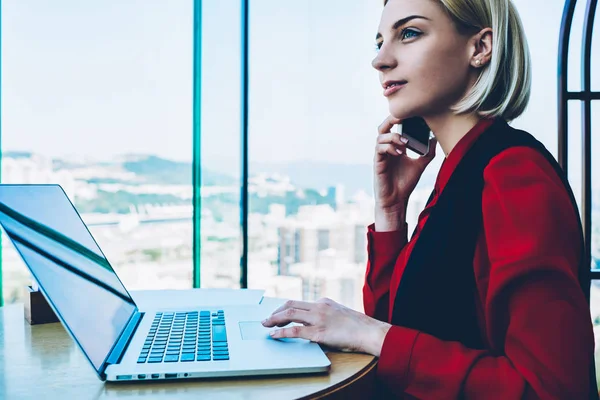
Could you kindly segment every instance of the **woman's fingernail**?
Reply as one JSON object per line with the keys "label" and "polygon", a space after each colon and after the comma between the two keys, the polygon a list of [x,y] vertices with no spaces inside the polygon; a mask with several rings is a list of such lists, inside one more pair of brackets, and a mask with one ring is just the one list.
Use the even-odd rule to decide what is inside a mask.
{"label": "woman's fingernail", "polygon": [[396,149],[396,152],[399,154],[403,154],[402,150],[398,149]]}
{"label": "woman's fingernail", "polygon": [[405,144],[408,142],[408,139],[404,137],[402,137],[401,136],[400,141]]}
{"label": "woman's fingernail", "polygon": [[267,321],[267,319],[264,319],[262,322],[263,326]]}
{"label": "woman's fingernail", "polygon": [[270,334],[270,336],[275,336],[276,332],[277,331],[272,330],[274,331],[272,331],[268,334]]}

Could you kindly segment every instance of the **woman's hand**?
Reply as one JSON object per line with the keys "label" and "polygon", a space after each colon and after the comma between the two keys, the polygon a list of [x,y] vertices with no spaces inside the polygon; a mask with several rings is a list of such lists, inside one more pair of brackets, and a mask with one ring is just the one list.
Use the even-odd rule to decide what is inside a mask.
{"label": "woman's hand", "polygon": [[265,327],[271,327],[275,326],[282,327],[292,322],[303,324],[305,326],[294,326],[272,331],[270,335],[274,338],[302,338],[345,351],[362,352],[379,356],[386,335],[391,325],[369,317],[362,313],[353,310],[328,299],[321,299],[314,303],[290,300],[273,312],[271,316],[262,322]]}
{"label": "woman's hand", "polygon": [[390,115],[378,128],[374,160],[374,190],[376,209],[376,214],[393,215],[403,217],[405,212],[409,197],[415,188],[425,169],[435,156],[436,140],[432,139],[429,146],[429,152],[424,156],[414,159],[407,156],[406,151],[407,139],[398,133],[391,132],[391,128],[403,121]]}

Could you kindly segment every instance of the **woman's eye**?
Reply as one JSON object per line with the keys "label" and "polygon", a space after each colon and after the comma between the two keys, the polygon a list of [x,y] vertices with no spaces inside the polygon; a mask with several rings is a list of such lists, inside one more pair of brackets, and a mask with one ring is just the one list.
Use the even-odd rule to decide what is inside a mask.
{"label": "woman's eye", "polygon": [[401,32],[401,38],[402,40],[417,37],[421,34],[420,32],[410,29],[406,29]]}
{"label": "woman's eye", "polygon": [[[420,36],[422,33],[418,31],[408,28],[403,29],[400,34],[400,39],[402,40],[414,38]],[[380,50],[384,42],[380,42],[375,44],[375,50],[376,52]]]}

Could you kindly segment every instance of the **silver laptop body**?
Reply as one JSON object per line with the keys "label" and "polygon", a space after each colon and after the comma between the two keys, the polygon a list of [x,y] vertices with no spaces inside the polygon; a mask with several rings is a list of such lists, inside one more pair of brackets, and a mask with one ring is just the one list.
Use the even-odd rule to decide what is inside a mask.
{"label": "silver laptop body", "polygon": [[212,307],[203,307],[192,304],[176,310],[140,310],[118,277],[60,185],[0,185],[0,223],[34,277],[46,298],[63,325],[81,349],[102,380],[117,381],[201,378],[326,372],[331,363],[318,345],[302,339],[273,340],[260,322],[273,311],[259,305]]}

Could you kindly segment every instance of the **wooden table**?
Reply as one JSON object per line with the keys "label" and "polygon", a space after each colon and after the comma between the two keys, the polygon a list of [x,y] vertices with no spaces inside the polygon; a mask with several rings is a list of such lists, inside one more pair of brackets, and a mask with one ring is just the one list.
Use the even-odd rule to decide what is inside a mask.
{"label": "wooden table", "polygon": [[299,399],[334,398],[338,399],[371,398],[376,359],[369,355],[327,351],[332,364],[329,374],[295,376],[291,377],[249,378],[197,380],[164,382],[116,383],[100,381],[78,347],[59,323],[30,326],[25,320],[23,305],[0,306],[0,399],[13,400],[38,399],[42,400],[59,399],[65,400],[78,399],[144,398],[153,399]]}

